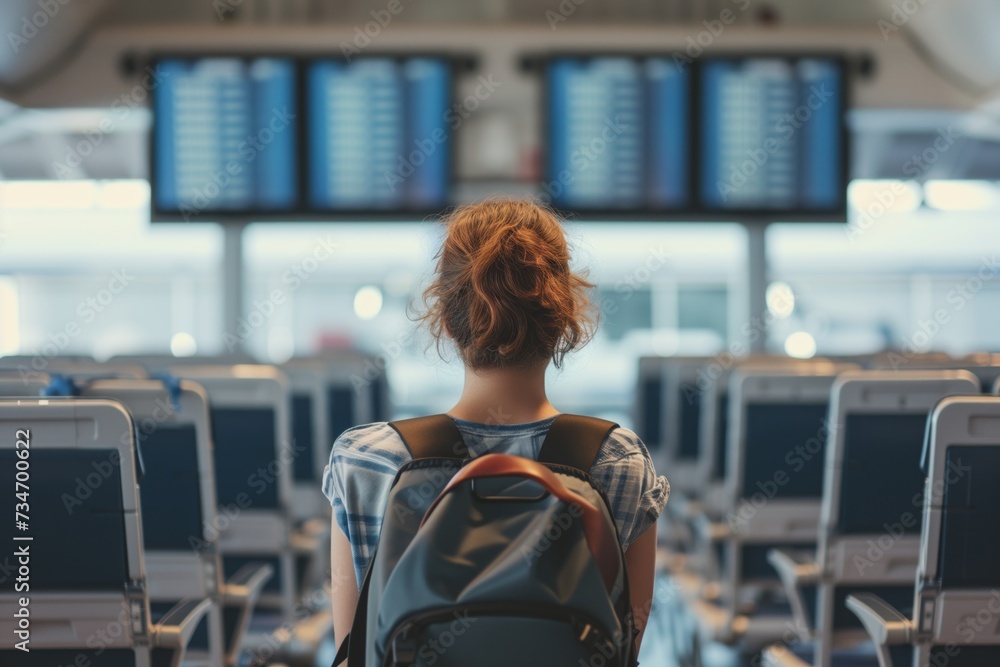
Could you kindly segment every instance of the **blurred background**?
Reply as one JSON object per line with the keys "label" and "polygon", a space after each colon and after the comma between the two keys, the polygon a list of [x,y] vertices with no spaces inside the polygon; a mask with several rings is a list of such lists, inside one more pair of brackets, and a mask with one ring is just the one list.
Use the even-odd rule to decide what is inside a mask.
{"label": "blurred background", "polygon": [[440,229],[426,213],[267,213],[265,222],[251,214],[198,212],[187,222],[159,221],[151,192],[155,82],[147,64],[162,55],[332,56],[436,52],[460,61],[453,74],[452,204],[490,194],[545,195],[548,86],[543,60],[553,53],[654,53],[693,61],[704,54],[831,52],[846,60],[846,204],[841,215],[801,215],[749,216],[573,212],[566,224],[577,262],[597,282],[602,325],[596,340],[551,377],[554,399],[565,410],[597,412],[627,422],[640,355],[711,354],[750,347],[802,357],[869,353],[888,348],[962,355],[1000,345],[1000,187],[1000,41],[1000,6],[988,0],[807,1],[803,0],[480,0],[362,2],[319,0],[5,0],[0,9],[5,43],[0,50],[0,355],[87,355],[97,358],[168,350],[178,356],[245,352],[271,364],[345,345],[383,356],[397,415],[447,408],[461,384],[460,364],[439,364],[436,350],[408,317],[432,271]]}

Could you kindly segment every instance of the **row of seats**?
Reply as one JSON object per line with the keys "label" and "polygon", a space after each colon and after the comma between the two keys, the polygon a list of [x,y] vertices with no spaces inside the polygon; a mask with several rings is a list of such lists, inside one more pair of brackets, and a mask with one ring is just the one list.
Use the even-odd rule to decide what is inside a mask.
{"label": "row of seats", "polygon": [[907,364],[892,366],[893,355],[866,358],[798,360],[771,357],[642,359],[636,422],[675,489],[665,517],[665,568],[674,592],[665,605],[675,664],[707,667],[764,663],[780,667],[919,666],[981,667],[1000,664],[1000,520],[1000,494],[991,478],[1000,475],[1000,397],[986,393],[1000,393],[1000,360],[988,354],[954,360],[940,355],[906,358]]}
{"label": "row of seats", "polygon": [[[329,665],[334,647],[329,599],[330,508],[319,487],[332,438],[353,424],[384,419],[388,410],[385,378],[366,375],[364,356],[340,351],[323,357],[295,359],[280,367],[247,363],[248,359],[149,357],[116,358],[101,364],[85,359],[47,359],[41,371],[35,358],[0,358],[0,419],[6,431],[30,434],[27,469],[30,515],[30,654],[16,648],[18,618],[0,618],[0,664],[30,667],[85,664],[103,667],[179,665]],[[0,442],[0,467],[12,488],[17,480],[18,443],[8,438]],[[6,589],[0,596],[1,608],[16,608],[19,594]]]}

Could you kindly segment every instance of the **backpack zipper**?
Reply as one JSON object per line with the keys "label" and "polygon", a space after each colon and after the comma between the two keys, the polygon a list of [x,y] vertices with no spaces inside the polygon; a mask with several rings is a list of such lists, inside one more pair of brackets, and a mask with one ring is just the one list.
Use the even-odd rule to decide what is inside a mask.
{"label": "backpack zipper", "polygon": [[[571,626],[579,641],[592,650],[598,650],[609,660],[608,665],[622,665],[622,653],[604,629],[589,615],[576,612],[568,612],[561,607],[550,605],[526,605],[522,603],[496,602],[425,610],[410,615],[396,625],[389,634],[383,666],[388,667],[395,665],[410,665],[415,663],[417,656],[416,631],[432,624],[436,621],[454,619],[457,614],[480,616],[512,616],[538,618],[567,622]],[[632,647],[625,646],[629,652]],[[623,640],[629,642],[630,637]]]}

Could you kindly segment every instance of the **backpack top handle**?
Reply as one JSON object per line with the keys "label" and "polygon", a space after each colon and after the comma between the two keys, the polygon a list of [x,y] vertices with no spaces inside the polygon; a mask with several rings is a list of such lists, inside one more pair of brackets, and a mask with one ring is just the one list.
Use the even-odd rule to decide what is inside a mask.
{"label": "backpack top handle", "polygon": [[476,458],[456,474],[429,507],[421,522],[421,528],[445,496],[460,484],[477,479],[496,477],[519,477],[536,483],[553,496],[566,503],[575,506],[580,510],[582,524],[588,546],[598,567],[606,590],[612,590],[617,578],[618,546],[617,538],[610,530],[600,511],[591,503],[565,486],[554,473],[543,465],[526,458],[499,454],[489,454]]}

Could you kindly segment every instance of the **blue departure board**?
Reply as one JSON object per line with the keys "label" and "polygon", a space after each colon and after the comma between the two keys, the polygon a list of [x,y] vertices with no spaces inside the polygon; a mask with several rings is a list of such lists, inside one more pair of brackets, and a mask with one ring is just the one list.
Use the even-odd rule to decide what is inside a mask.
{"label": "blue departure board", "polygon": [[556,207],[579,210],[681,209],[689,205],[689,143],[690,73],[666,58],[602,57],[566,57],[551,60],[547,74],[547,167],[541,191]]}
{"label": "blue departure board", "polygon": [[846,190],[842,147],[846,140],[843,124],[844,74],[840,62],[832,59],[772,57],[705,59],[700,68],[701,126],[697,153],[701,159],[699,197],[701,207],[712,210],[736,210],[821,212],[842,209]]}
{"label": "blue departure board", "polygon": [[451,129],[448,114],[451,103],[451,65],[444,59],[420,57],[409,58],[367,57],[348,62],[332,59],[308,63],[306,78],[308,112],[308,205],[315,210],[406,210],[425,211],[439,209],[448,204],[451,181]]}
{"label": "blue departure board", "polygon": [[544,168],[539,194],[560,210],[595,219],[616,219],[735,220],[748,216],[787,220],[834,220],[846,215],[848,140],[844,118],[848,84],[845,60],[837,56],[800,54],[703,56],[693,61],[652,54],[603,55],[593,54],[555,56],[546,61],[544,99]]}
{"label": "blue departure board", "polygon": [[298,118],[295,63],[291,59],[208,57],[195,59],[169,58],[156,63],[161,81],[154,93],[154,116],[152,184],[154,209],[191,221],[216,212],[292,211],[298,207]]}

